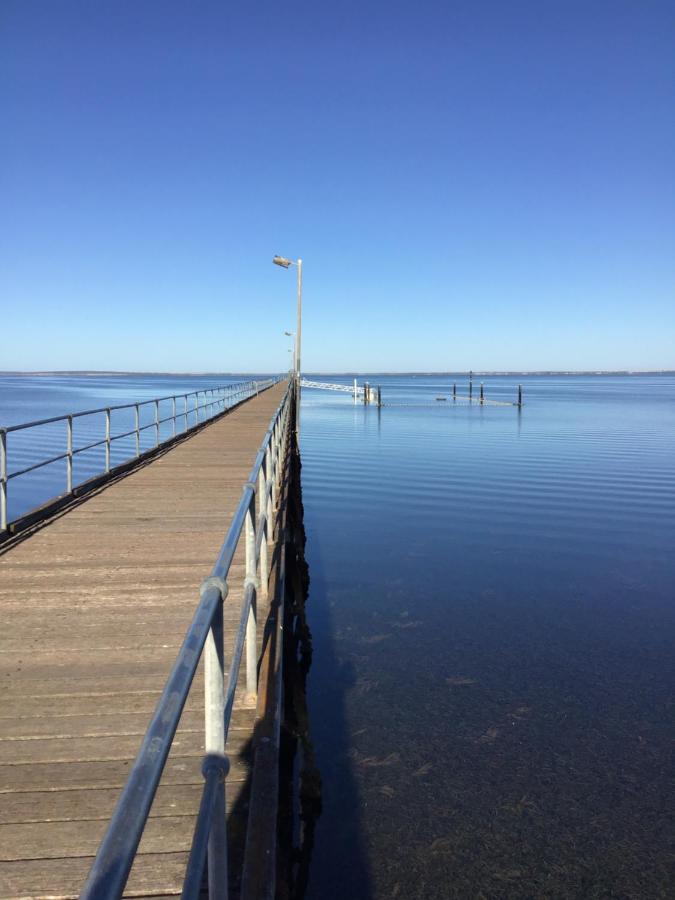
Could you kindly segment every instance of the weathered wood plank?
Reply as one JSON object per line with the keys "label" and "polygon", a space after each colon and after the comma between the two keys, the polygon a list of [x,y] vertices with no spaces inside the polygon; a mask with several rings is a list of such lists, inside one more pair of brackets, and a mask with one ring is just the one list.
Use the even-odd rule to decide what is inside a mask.
{"label": "weathered wood plank", "polygon": [[[67,900],[76,900],[94,858],[85,856],[77,858],[53,859],[46,864],[44,860],[24,860],[3,863],[0,873],[0,896],[1,900]],[[143,855],[137,858],[127,886],[126,896],[133,897],[154,896],[155,892],[174,896],[181,893],[174,885],[182,882],[188,853],[184,852]]]}
{"label": "weathered wood plank", "polygon": [[[120,794],[120,788],[92,788],[63,791],[37,792],[33,791],[3,795],[0,804],[0,824],[4,825],[81,820],[109,819]],[[154,817],[170,815],[192,815],[199,805],[204,780],[196,781],[192,784],[160,784],[150,815]],[[249,791],[247,781],[228,781],[227,794],[228,808],[241,803]]]}

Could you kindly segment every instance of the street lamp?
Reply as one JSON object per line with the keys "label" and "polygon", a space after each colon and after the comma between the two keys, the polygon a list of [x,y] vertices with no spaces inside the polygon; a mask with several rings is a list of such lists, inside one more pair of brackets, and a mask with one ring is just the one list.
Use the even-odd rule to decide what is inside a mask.
{"label": "street lamp", "polygon": [[302,312],[302,259],[295,261],[277,255],[273,257],[273,263],[286,269],[293,265],[297,267],[297,326],[295,338],[295,370],[297,394],[296,423],[296,433],[299,433],[300,415],[300,388],[301,366],[301,338],[302,324],[301,320]]}

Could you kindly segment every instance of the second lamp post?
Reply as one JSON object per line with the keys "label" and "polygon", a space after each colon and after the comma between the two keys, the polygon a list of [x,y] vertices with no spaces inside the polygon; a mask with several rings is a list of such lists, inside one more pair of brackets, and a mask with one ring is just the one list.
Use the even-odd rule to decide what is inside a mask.
{"label": "second lamp post", "polygon": [[300,412],[300,387],[301,365],[302,298],[302,258],[295,261],[277,255],[273,257],[273,263],[287,269],[292,265],[297,266],[297,326],[295,344],[295,370],[297,394],[296,430],[299,434]]}

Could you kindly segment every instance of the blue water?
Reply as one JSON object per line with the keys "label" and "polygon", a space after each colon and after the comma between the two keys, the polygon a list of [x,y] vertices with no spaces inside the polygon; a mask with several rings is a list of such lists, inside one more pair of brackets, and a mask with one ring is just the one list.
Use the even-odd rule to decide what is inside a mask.
{"label": "blue water", "polygon": [[[216,375],[212,376],[160,375],[0,375],[0,427],[107,407],[135,403],[220,387],[237,382],[270,377],[261,375]],[[10,481],[8,491],[8,521],[12,520],[66,491],[66,462],[62,460],[42,467]],[[62,421],[8,434],[8,472],[11,473],[66,452],[66,423]],[[103,438],[105,433],[105,414],[98,414],[74,419],[73,444],[76,449]],[[75,455],[73,480],[76,485],[103,471],[105,463],[103,446]],[[115,466],[135,456],[135,437],[113,440],[111,448],[111,465]],[[111,415],[111,435],[123,434],[134,429],[134,410],[114,410]],[[141,452],[155,446],[155,429],[150,427],[141,432]],[[154,406],[149,404],[140,408],[141,429],[154,421]],[[159,416],[162,420],[172,414],[172,400],[164,400],[159,406]],[[160,442],[172,435],[172,422],[163,422],[159,431]],[[188,425],[195,424],[194,398],[188,400]],[[177,413],[184,411],[183,400],[177,401]],[[179,418],[177,425],[179,432],[184,426],[184,418]]]}
{"label": "blue water", "polygon": [[675,727],[675,380],[672,376],[484,378],[486,397],[514,401],[518,382],[524,384],[524,408],[460,406],[434,398],[451,395],[453,378],[370,377],[381,389],[385,408],[355,406],[348,396],[304,390],[302,411],[302,475],[310,585],[307,609],[315,647],[308,681],[310,728],[323,784],[323,813],[316,824],[307,898],[672,897],[675,880],[673,761]]}

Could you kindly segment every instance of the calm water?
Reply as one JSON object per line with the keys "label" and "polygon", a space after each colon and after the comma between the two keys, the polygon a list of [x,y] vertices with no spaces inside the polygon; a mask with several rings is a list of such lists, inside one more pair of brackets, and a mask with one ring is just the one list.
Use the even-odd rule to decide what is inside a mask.
{"label": "calm water", "polygon": [[[354,406],[348,397],[305,390],[302,427],[303,489],[310,583],[308,611],[315,649],[308,683],[311,730],[323,781],[323,812],[316,827],[307,898],[426,898],[647,898],[675,896],[675,802],[672,755],[675,737],[675,377],[523,377],[526,407],[465,408],[434,400],[451,389],[447,378],[370,378],[382,386],[383,400],[412,405],[378,409]],[[515,399],[516,379],[486,378],[487,397]]]}

